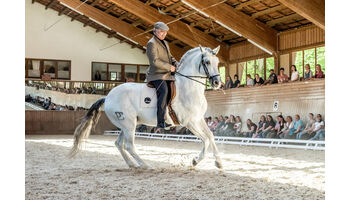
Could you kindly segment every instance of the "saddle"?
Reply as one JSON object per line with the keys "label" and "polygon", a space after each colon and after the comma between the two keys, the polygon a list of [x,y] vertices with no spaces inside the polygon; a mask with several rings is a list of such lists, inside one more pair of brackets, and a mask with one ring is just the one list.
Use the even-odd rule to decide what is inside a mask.
{"label": "saddle", "polygon": [[[171,91],[170,98],[167,105],[168,109],[169,116],[170,116],[175,125],[180,125],[178,121],[178,119],[175,112],[172,107],[171,104],[172,100],[175,98],[176,94],[176,89],[174,81],[173,81],[171,82],[170,83],[170,89]],[[147,83],[147,86],[150,88],[154,88],[156,87],[152,84],[151,83]]]}

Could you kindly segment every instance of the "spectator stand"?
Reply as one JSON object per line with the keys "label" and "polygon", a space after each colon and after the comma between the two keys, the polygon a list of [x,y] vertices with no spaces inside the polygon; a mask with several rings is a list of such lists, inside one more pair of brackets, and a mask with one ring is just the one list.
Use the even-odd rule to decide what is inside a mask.
{"label": "spectator stand", "polygon": [[[263,146],[271,148],[290,148],[310,150],[325,150],[325,141],[302,140],[284,139],[255,138],[235,137],[214,136],[216,143],[227,144],[238,144],[242,146]],[[170,140],[184,142],[202,142],[197,136],[193,135],[166,134],[136,132],[134,137],[152,139],[166,140]],[[119,135],[121,131],[108,130],[104,131],[104,135]]]}

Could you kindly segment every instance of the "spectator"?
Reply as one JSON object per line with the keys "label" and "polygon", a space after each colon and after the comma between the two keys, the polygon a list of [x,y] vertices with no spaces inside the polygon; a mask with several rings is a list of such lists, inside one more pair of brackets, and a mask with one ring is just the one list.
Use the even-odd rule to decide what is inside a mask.
{"label": "spectator", "polygon": [[255,74],[254,84],[255,86],[259,86],[263,84],[264,84],[264,80],[260,77],[259,78],[259,74]]}
{"label": "spectator", "polygon": [[101,80],[101,75],[99,71],[97,70],[95,73],[95,79],[93,80]]}
{"label": "spectator", "polygon": [[266,85],[267,84],[274,84],[278,83],[278,80],[276,74],[275,74],[273,69],[270,69],[270,75],[268,79],[266,80],[264,84]]}
{"label": "spectator", "polygon": [[312,136],[308,133],[311,133],[313,129],[312,130],[313,125],[315,122],[313,113],[309,113],[309,119],[306,125],[304,130],[301,132],[297,134],[296,139],[310,139],[311,137]]}
{"label": "spectator", "polygon": [[224,89],[229,89],[233,87],[233,82],[231,77],[229,76],[227,76],[226,79],[226,81]]}
{"label": "spectator", "polygon": [[240,86],[240,81],[238,79],[238,75],[236,74],[234,75],[233,88],[241,87]]}
{"label": "spectator", "polygon": [[233,130],[233,134],[231,135],[239,137],[242,136],[241,133],[242,124],[240,116],[236,116],[235,125],[234,123]]}
{"label": "spectator", "polygon": [[222,122],[222,123],[221,127],[220,125],[220,122],[219,125],[220,127],[219,127],[217,128],[216,135],[223,135],[223,131],[226,125],[227,120],[228,122],[229,117],[227,116],[225,116]]}
{"label": "spectator", "polygon": [[272,128],[271,132],[267,134],[266,138],[279,138],[279,136],[282,132],[282,130],[284,127],[285,121],[282,115],[278,115],[277,118],[276,123],[274,128]]}
{"label": "spectator", "polygon": [[275,126],[275,123],[271,115],[267,115],[267,120],[265,124],[265,125],[262,130],[259,134],[259,138],[266,138],[267,134],[269,134]]}
{"label": "spectator", "polygon": [[246,86],[254,86],[254,80],[252,79],[250,74],[247,74],[247,82]]}
{"label": "spectator", "polygon": [[320,64],[316,64],[315,78],[324,78],[324,74],[321,68]]}
{"label": "spectator", "polygon": [[286,136],[288,140],[289,139],[296,139],[296,135],[301,132],[303,131],[304,127],[302,120],[300,120],[300,117],[297,113],[295,116],[295,121],[294,119],[293,126],[295,126],[291,129],[290,130],[289,134]]}
{"label": "spectator", "polygon": [[207,123],[208,127],[211,127],[213,124],[212,117],[210,116],[209,115]]}
{"label": "spectator", "polygon": [[211,131],[215,134],[215,130],[218,125],[219,121],[218,123],[218,117],[216,117],[215,116],[214,121],[210,127],[209,127]]}
{"label": "spectator", "polygon": [[260,120],[258,124],[258,127],[255,133],[252,137],[255,138],[262,132],[265,126],[266,120],[266,118],[263,114],[260,118]]}
{"label": "spectator", "polygon": [[313,76],[313,74],[311,70],[310,69],[310,65],[308,64],[305,65],[304,79],[307,80],[311,79]]}
{"label": "spectator", "polygon": [[249,119],[248,118],[247,123],[248,131],[243,134],[244,137],[248,137],[251,138],[256,131],[257,127],[258,126],[254,123]]}
{"label": "spectator", "polygon": [[288,136],[290,132],[290,130],[294,128],[294,125],[293,120],[291,116],[287,116],[286,121],[286,122],[283,129],[282,128],[282,133],[278,136],[282,139],[287,138],[287,134]]}
{"label": "spectator", "polygon": [[228,120],[225,121],[225,124],[222,130],[221,134],[225,136],[229,136],[233,131],[233,127],[235,123],[235,117],[231,114]]}
{"label": "spectator", "polygon": [[324,140],[325,138],[325,132],[324,127],[325,125],[323,119],[322,121],[322,117],[319,113],[317,116],[317,120],[314,124],[313,126],[313,130],[312,133],[315,133],[315,136],[310,139],[312,140]]}
{"label": "spectator", "polygon": [[221,115],[219,118],[217,128],[216,126],[215,131],[217,134],[219,130],[224,126],[225,122],[224,117]]}
{"label": "spectator", "polygon": [[297,70],[295,65],[292,65],[291,67],[292,73],[291,77],[291,81],[299,81],[299,72]]}
{"label": "spectator", "polygon": [[280,75],[277,77],[278,81],[278,83],[287,83],[288,82],[288,78],[287,74],[284,74],[284,69],[282,66],[280,70]]}

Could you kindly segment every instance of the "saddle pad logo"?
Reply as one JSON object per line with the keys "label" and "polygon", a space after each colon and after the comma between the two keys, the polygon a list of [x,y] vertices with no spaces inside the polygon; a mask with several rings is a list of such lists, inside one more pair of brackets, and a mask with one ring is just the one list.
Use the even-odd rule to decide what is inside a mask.
{"label": "saddle pad logo", "polygon": [[151,98],[150,97],[146,97],[144,100],[144,101],[146,104],[150,104],[151,102]]}

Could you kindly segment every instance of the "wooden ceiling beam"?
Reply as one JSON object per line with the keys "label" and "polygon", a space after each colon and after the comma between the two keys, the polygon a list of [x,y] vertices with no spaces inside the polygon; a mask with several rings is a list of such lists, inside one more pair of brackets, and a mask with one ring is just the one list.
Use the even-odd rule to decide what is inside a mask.
{"label": "wooden ceiling beam", "polygon": [[286,7],[285,6],[281,4],[281,5],[276,6],[271,8],[268,8],[262,11],[257,12],[251,15],[251,17],[256,18],[257,18],[266,14],[269,14],[282,9]]}
{"label": "wooden ceiling beam", "polygon": [[162,12],[166,12],[165,13],[175,9],[183,5],[182,1],[179,1],[165,8],[161,9]]}
{"label": "wooden ceiling beam", "polygon": [[[116,32],[120,33],[125,37],[132,42],[131,40],[138,43],[142,46],[146,46],[148,41],[153,35],[149,33],[141,34],[145,32],[144,31],[133,26],[129,24],[102,11],[92,6],[87,4],[83,4],[79,7],[78,7],[82,2],[78,0],[57,0],[73,8],[77,8],[76,10],[82,13],[86,16],[100,23]],[[176,46],[176,45],[169,44],[172,53],[175,58],[179,60],[185,52],[185,50]],[[133,37],[137,35],[140,36]]]}
{"label": "wooden ceiling beam", "polygon": [[71,18],[71,22],[72,22],[77,18],[82,15],[79,14],[77,14]]}
{"label": "wooden ceiling beam", "polygon": [[51,7],[52,7],[52,5],[57,1],[55,0],[51,0],[46,6],[45,8],[46,10]]}
{"label": "wooden ceiling beam", "polygon": [[69,9],[66,7],[63,8],[63,9],[59,11],[58,16],[61,16],[62,14],[63,13],[67,10]]}
{"label": "wooden ceiling beam", "polygon": [[156,0],[147,0],[145,3],[145,5],[150,5],[155,3],[156,2],[158,1]]}
{"label": "wooden ceiling beam", "polygon": [[278,1],[297,13],[303,17],[307,19],[313,23],[317,26],[325,30],[325,0],[278,0]]}
{"label": "wooden ceiling beam", "polygon": [[299,19],[301,18],[299,14],[296,13],[286,16],[271,20],[272,21],[269,21],[266,23],[267,25],[272,27],[273,26],[277,24],[282,22],[287,21],[294,19]]}
{"label": "wooden ceiling beam", "polygon": [[95,1],[90,4],[91,6],[95,6],[98,2],[100,0],[93,0]]}
{"label": "wooden ceiling beam", "polygon": [[91,23],[93,22],[90,20],[88,21],[85,23],[84,23],[83,27],[85,27]]}
{"label": "wooden ceiling beam", "polygon": [[224,3],[220,0],[208,0],[204,1],[190,0],[186,0],[186,2],[197,9],[202,10],[202,12],[208,15],[218,23],[228,29],[234,33],[239,34],[248,39],[255,45],[262,49],[271,53],[277,52],[277,31],[273,29],[265,24],[249,16],[234,8],[229,5]]}
{"label": "wooden ceiling beam", "polygon": [[242,9],[242,8],[250,5],[257,2],[260,2],[262,0],[251,0],[240,4],[235,7],[235,8],[239,10]]}
{"label": "wooden ceiling beam", "polygon": [[[212,48],[215,48],[220,45],[221,47],[219,54],[219,58],[226,60],[228,59],[228,51],[226,47],[226,44],[218,41],[213,37],[204,33],[198,29],[192,28],[182,21],[178,20],[178,21],[168,24],[169,28],[168,34],[180,40],[186,44],[192,47],[197,47],[200,45]],[[163,15],[154,8],[150,6],[145,6],[141,1],[137,0],[127,0],[129,1],[121,0],[108,0],[115,4],[119,7],[135,15],[140,18],[144,21],[150,24],[154,24],[155,22],[162,21],[166,23],[173,21],[175,18],[167,15]]]}
{"label": "wooden ceiling beam", "polygon": [[103,12],[107,13],[111,11],[112,11],[112,9],[117,5],[113,4]]}

